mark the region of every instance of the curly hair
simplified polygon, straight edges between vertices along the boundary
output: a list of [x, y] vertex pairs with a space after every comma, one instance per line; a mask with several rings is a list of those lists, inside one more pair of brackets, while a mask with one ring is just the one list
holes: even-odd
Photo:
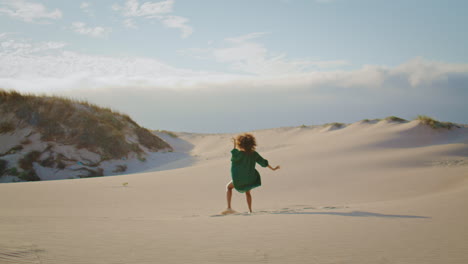
[[253, 153], [251, 152], [255, 151], [256, 144], [256, 140], [254, 136], [253, 135], [248, 133], [245, 133], [238, 136], [237, 135], [236, 141], [238, 146], [246, 152], [249, 153]]

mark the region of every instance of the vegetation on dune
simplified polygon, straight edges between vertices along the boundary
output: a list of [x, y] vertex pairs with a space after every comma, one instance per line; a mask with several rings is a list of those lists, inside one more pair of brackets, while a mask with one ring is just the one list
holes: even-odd
[[31, 170], [27, 170], [22, 172], [18, 175], [19, 178], [25, 181], [39, 181], [41, 180], [40, 177], [38, 177], [36, 173], [32, 168]]
[[399, 117], [394, 116], [390, 116], [388, 117], [387, 117], [383, 120], [386, 120], [392, 122], [403, 123], [408, 121], [404, 119]]
[[76, 170], [78, 171], [86, 173], [84, 174], [78, 175], [79, 178], [83, 178], [98, 177], [104, 176], [104, 172], [102, 168], [98, 168], [95, 170], [90, 169], [86, 168], [82, 167], [84, 168], [80, 168]]
[[382, 120], [383, 119], [365, 119], [361, 121], [368, 123], [373, 122], [378, 122]]
[[117, 173], [125, 172], [127, 170], [127, 166], [125, 165], [117, 165], [115, 170], [112, 172]]
[[449, 122], [443, 122], [436, 120], [433, 118], [423, 115], [417, 115], [419, 116], [415, 119], [421, 121], [421, 123], [422, 123], [431, 127], [435, 129], [439, 129], [440, 128], [445, 129], [460, 128], [460, 126], [456, 124]]
[[146, 147], [151, 150], [156, 150], [169, 147], [169, 145], [164, 141], [157, 137], [147, 129], [138, 126], [134, 128], [134, 132], [136, 133], [139, 142]]
[[29, 170], [33, 170], [33, 163], [38, 161], [40, 156], [41, 156], [41, 152], [37, 151], [32, 151], [27, 154], [21, 159], [19, 161], [19, 167], [26, 171]]
[[8, 166], [8, 161], [0, 159], [0, 177], [4, 174]]
[[165, 130], [156, 130], [157, 132], [164, 133], [174, 138], [178, 138], [177, 134], [176, 134], [173, 132]]
[[15, 129], [15, 127], [13, 123], [8, 121], [5, 121], [0, 123], [0, 134], [5, 133], [13, 132]]
[[[104, 108], [82, 101], [75, 101], [67, 98], [43, 96], [24, 95], [14, 91], [6, 91], [0, 90], [0, 113], [12, 113], [20, 120], [20, 124], [33, 126], [40, 132], [44, 141], [52, 141], [63, 144], [78, 146], [100, 154], [106, 159], [112, 159], [124, 157], [130, 152], [143, 152], [139, 145], [126, 141], [126, 135], [135, 134], [140, 144], [153, 151], [170, 147], [167, 143], [147, 130], [141, 127], [127, 115], [119, 113], [108, 108]], [[0, 126], [0, 133], [10, 132], [16, 128], [11, 123], [3, 122]]]
[[336, 128], [341, 128], [345, 126], [345, 124], [343, 123], [334, 122], [332, 123], [327, 123], [322, 126], [326, 127], [330, 126]]
[[13, 147], [8, 150], [8, 151], [4, 153], [0, 153], [0, 157], [12, 154], [14, 154], [22, 150], [23, 148], [23, 146], [21, 145], [17, 145]]

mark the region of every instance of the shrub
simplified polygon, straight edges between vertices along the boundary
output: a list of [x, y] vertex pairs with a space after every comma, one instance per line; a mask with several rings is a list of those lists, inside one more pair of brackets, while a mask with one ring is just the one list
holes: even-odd
[[7, 133], [15, 131], [15, 126], [12, 122], [6, 121], [5, 122], [1, 122], [0, 125], [0, 134], [5, 133]]
[[450, 122], [443, 122], [439, 121], [427, 116], [423, 115], [417, 115], [419, 116], [415, 119], [421, 121], [421, 123], [422, 123], [431, 127], [435, 129], [439, 129], [440, 128], [445, 129], [460, 128], [460, 126]]

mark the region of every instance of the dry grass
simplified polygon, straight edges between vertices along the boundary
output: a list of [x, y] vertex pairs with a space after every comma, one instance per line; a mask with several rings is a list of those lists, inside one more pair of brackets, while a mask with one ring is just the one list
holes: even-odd
[[374, 122], [378, 122], [382, 120], [383, 119], [365, 119], [361, 121], [367, 123]]
[[33, 162], [37, 162], [38, 161], [40, 156], [41, 156], [41, 152], [37, 151], [32, 151], [27, 154], [21, 159], [19, 161], [19, 166], [24, 170], [33, 170]]
[[134, 131], [136, 134], [140, 143], [141, 144], [149, 149], [154, 151], [159, 149], [170, 148], [170, 146], [164, 141], [158, 137], [157, 137], [147, 129], [140, 127], [135, 127]]
[[431, 127], [435, 129], [445, 129], [460, 128], [460, 126], [456, 124], [449, 122], [443, 122], [436, 120], [433, 118], [424, 115], [420, 115], [415, 119], [421, 121], [421, 123], [422, 123]]
[[164, 133], [168, 135], [173, 138], [178, 138], [177, 134], [176, 134], [173, 132], [165, 130], [156, 130], [157, 132]]
[[383, 119], [391, 122], [402, 123], [408, 122], [408, 121], [402, 118], [394, 116], [388, 116], [390, 117], [385, 117], [387, 118]]
[[322, 126], [326, 127], [331, 126], [331, 127], [336, 128], [341, 128], [345, 126], [345, 124], [343, 123], [334, 122], [332, 123], [327, 123]]
[[[102, 108], [84, 101], [76, 101], [68, 98], [44, 96], [36, 96], [29, 94], [24, 95], [14, 91], [6, 91], [0, 90], [0, 113], [12, 113], [25, 125], [33, 126], [40, 132], [44, 141], [52, 141], [63, 144], [74, 145], [80, 148], [85, 148], [100, 154], [106, 159], [122, 158], [132, 151], [141, 152], [135, 145], [126, 141], [125, 136], [129, 133], [135, 133], [138, 137], [140, 143], [153, 151], [165, 148], [171, 148], [168, 144], [147, 130], [141, 127], [128, 116], [107, 108]], [[11, 131], [11, 124], [5, 124], [4, 131]]]
[[19, 173], [18, 177], [23, 180], [26, 181], [40, 181], [41, 179], [39, 178], [34, 170], [26, 170], [28, 171], [24, 171], [20, 173]]
[[8, 161], [0, 159], [0, 177], [3, 176], [8, 166]]
[[13, 123], [8, 121], [4, 121], [6, 122], [1, 122], [0, 125], [0, 134], [5, 133], [9, 133], [15, 131], [15, 127]]
[[127, 166], [125, 165], [117, 165], [115, 170], [112, 172], [117, 173], [125, 172], [127, 170]]

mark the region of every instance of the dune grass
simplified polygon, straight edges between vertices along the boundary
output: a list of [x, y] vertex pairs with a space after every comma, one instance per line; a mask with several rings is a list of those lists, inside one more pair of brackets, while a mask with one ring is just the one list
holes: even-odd
[[387, 118], [383, 119], [391, 122], [402, 123], [408, 122], [408, 121], [402, 118], [394, 116], [388, 116], [390, 117], [385, 117]]
[[327, 127], [330, 126], [336, 128], [341, 128], [345, 126], [347, 124], [336, 122], [332, 122], [334, 123], [327, 123], [323, 125], [323, 127]]
[[33, 162], [37, 162], [39, 159], [41, 155], [41, 152], [37, 151], [32, 151], [27, 154], [21, 159], [19, 161], [19, 167], [26, 171], [28, 170], [32, 170], [33, 168]]
[[[135, 134], [138, 138], [140, 144], [153, 151], [170, 147], [167, 143], [133, 121], [129, 116], [110, 109], [97, 106], [84, 101], [79, 101], [61, 97], [39, 96], [28, 94], [21, 94], [15, 91], [8, 91], [0, 90], [0, 113], [12, 113], [20, 120], [21, 124], [35, 127], [42, 134], [42, 140], [77, 146], [79, 148], [84, 148], [100, 154], [106, 159], [120, 158], [125, 156], [130, 152], [142, 152], [138, 145], [127, 142], [126, 135]], [[11, 124], [3, 124], [3, 131], [9, 131], [13, 129]]]
[[1, 159], [0, 160], [0, 178], [3, 175], [8, 167], [8, 161]]
[[178, 138], [178, 136], [173, 132], [165, 130], [155, 130], [158, 132], [166, 134], [173, 138]]
[[0, 123], [0, 134], [5, 133], [9, 133], [15, 131], [15, 127], [13, 123], [8, 121], [5, 121]]
[[383, 119], [364, 119], [361, 121], [367, 123], [374, 122], [378, 122], [382, 120]]
[[430, 117], [423, 115], [417, 115], [419, 116], [415, 119], [421, 121], [421, 123], [422, 123], [431, 127], [431, 128], [438, 129], [445, 129], [460, 128], [460, 126], [456, 124], [449, 122], [442, 122]]

